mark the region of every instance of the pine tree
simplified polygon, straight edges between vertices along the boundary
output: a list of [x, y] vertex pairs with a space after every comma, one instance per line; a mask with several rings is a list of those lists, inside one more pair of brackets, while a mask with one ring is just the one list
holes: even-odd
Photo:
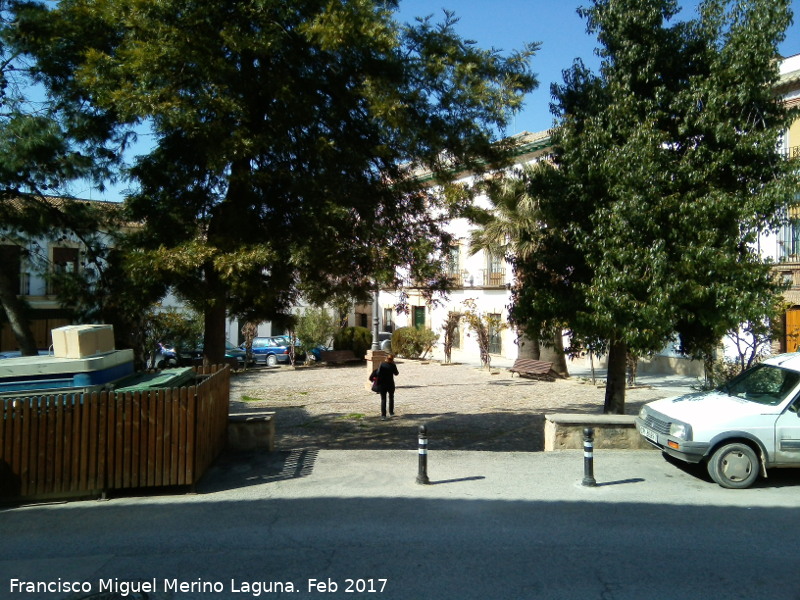
[[135, 263], [142, 272], [168, 273], [180, 293], [205, 314], [206, 357], [211, 363], [221, 358], [226, 313], [261, 320], [284, 313], [301, 292], [313, 303], [339, 296], [366, 297], [377, 282], [392, 282], [398, 265], [419, 269], [448, 245], [435, 209], [438, 201], [409, 172], [426, 167], [444, 182], [456, 171], [501, 161], [503, 146], [492, 143], [494, 130], [501, 129], [536, 83], [528, 64], [534, 45], [506, 56], [462, 40], [455, 32], [456, 19], [449, 13], [441, 25], [425, 19], [406, 27], [392, 19], [396, 2], [304, 0], [288, 1], [163, 0], [158, 2], [63, 0], [54, 11], [31, 5], [19, 12], [19, 46], [36, 57], [54, 90], [83, 95], [96, 109], [115, 113], [123, 124], [148, 123], [154, 132], [154, 150], [139, 160], [132, 170], [140, 188], [128, 201], [131, 217], [144, 224]]

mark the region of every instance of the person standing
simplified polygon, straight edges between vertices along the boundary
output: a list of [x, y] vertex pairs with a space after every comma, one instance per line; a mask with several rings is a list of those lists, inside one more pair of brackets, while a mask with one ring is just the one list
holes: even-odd
[[383, 363], [374, 371], [374, 375], [377, 381], [381, 398], [381, 415], [382, 419], [386, 419], [387, 415], [387, 394], [389, 399], [388, 408], [388, 414], [394, 417], [394, 399], [395, 387], [394, 376], [399, 375], [399, 373], [392, 354], [388, 354], [385, 358]]

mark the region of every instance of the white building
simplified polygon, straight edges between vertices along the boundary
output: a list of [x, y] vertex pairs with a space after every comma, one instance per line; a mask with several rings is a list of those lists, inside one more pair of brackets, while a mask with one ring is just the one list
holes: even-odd
[[[444, 359], [441, 341], [443, 325], [450, 311], [464, 311], [464, 300], [474, 300], [478, 312], [497, 315], [502, 323], [508, 322], [508, 307], [511, 300], [510, 290], [513, 275], [509, 264], [480, 252], [473, 255], [469, 248], [470, 233], [475, 227], [465, 219], [457, 219], [451, 222], [448, 229], [459, 242], [454, 250], [452, 275], [456, 283], [445, 301], [432, 305], [427, 304], [422, 295], [411, 290], [407, 303], [410, 308], [407, 314], [396, 314], [394, 309], [400, 302], [399, 291], [383, 290], [379, 297], [381, 328], [389, 330], [402, 326], [423, 325], [440, 334], [440, 342], [433, 350], [433, 359]], [[785, 295], [788, 306], [784, 319], [784, 334], [772, 344], [772, 351], [795, 351], [800, 345], [800, 207], [791, 207], [787, 212], [786, 222], [776, 234], [761, 234], [758, 252], [775, 263], [777, 274], [792, 285]], [[781, 60], [780, 79], [776, 92], [788, 107], [800, 107], [800, 54]], [[516, 165], [531, 164], [547, 156], [550, 140], [548, 131], [536, 134], [526, 133], [515, 136], [519, 143]], [[673, 371], [702, 375], [702, 367], [678, 356], [669, 346], [649, 364], [639, 365], [642, 370]], [[507, 364], [518, 357], [517, 332], [508, 328], [493, 335], [492, 362], [499, 365]], [[478, 362], [479, 352], [474, 336], [462, 324], [454, 345], [452, 360], [458, 362]], [[800, 160], [800, 118], [785, 133], [781, 141], [783, 153], [790, 160]], [[729, 338], [723, 344], [727, 358], [735, 358], [739, 353]], [[478, 197], [476, 203], [488, 207], [488, 199]], [[460, 183], [472, 184], [473, 178], [466, 175]]]
[[[425, 326], [441, 336], [439, 342], [434, 348], [432, 358], [444, 359], [442, 344], [444, 327], [449, 311], [462, 312], [466, 310], [465, 301], [474, 301], [474, 310], [480, 314], [495, 315], [501, 323], [507, 323], [513, 277], [511, 266], [505, 259], [488, 255], [483, 250], [473, 254], [470, 249], [470, 232], [476, 228], [467, 219], [459, 218], [450, 222], [447, 228], [455, 240], [448, 274], [453, 281], [452, 290], [446, 298], [430, 304], [420, 292], [411, 288], [402, 291], [408, 295], [405, 301], [409, 311], [398, 314], [397, 307], [403, 302], [398, 290], [382, 290], [379, 295], [380, 330], [388, 331], [407, 326]], [[532, 164], [546, 157], [550, 143], [550, 132], [530, 133], [525, 132], [512, 138], [517, 144], [514, 160], [516, 166]], [[493, 364], [504, 365], [513, 361], [518, 355], [517, 332], [508, 327], [492, 333], [490, 350]], [[454, 362], [479, 362], [479, 349], [473, 332], [462, 322], [455, 338], [451, 357]], [[480, 196], [474, 202], [480, 207], [491, 208], [486, 196]], [[474, 184], [474, 176], [467, 174], [457, 182], [469, 185]]]

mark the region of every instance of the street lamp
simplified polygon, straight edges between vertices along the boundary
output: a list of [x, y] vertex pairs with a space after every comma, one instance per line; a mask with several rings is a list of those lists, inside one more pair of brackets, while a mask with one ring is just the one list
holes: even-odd
[[372, 351], [376, 351], [380, 350], [379, 331], [379, 307], [378, 303], [379, 293], [379, 288], [376, 282], [376, 287], [373, 293], [373, 333], [372, 331], [373, 338], [371, 347]]

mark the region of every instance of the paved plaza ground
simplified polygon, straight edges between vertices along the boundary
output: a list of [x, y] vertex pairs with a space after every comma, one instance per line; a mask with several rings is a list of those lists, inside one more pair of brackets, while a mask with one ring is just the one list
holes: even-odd
[[[400, 449], [415, 445], [419, 426], [426, 425], [432, 447], [451, 450], [542, 451], [544, 414], [552, 413], [602, 413], [605, 386], [600, 378], [593, 386], [590, 374], [578, 368], [579, 376], [548, 382], [512, 376], [507, 367], [487, 369], [465, 364], [444, 365], [438, 362], [398, 359], [395, 417], [385, 421], [380, 419], [380, 397], [364, 387], [368, 376], [366, 365], [258, 368], [234, 375], [231, 388], [232, 413], [266, 409], [276, 413], [276, 445], [278, 449], [305, 448], [330, 449]], [[634, 415], [645, 402], [690, 390], [691, 380], [684, 377], [650, 376], [642, 379], [642, 385], [627, 391], [626, 411]]]

